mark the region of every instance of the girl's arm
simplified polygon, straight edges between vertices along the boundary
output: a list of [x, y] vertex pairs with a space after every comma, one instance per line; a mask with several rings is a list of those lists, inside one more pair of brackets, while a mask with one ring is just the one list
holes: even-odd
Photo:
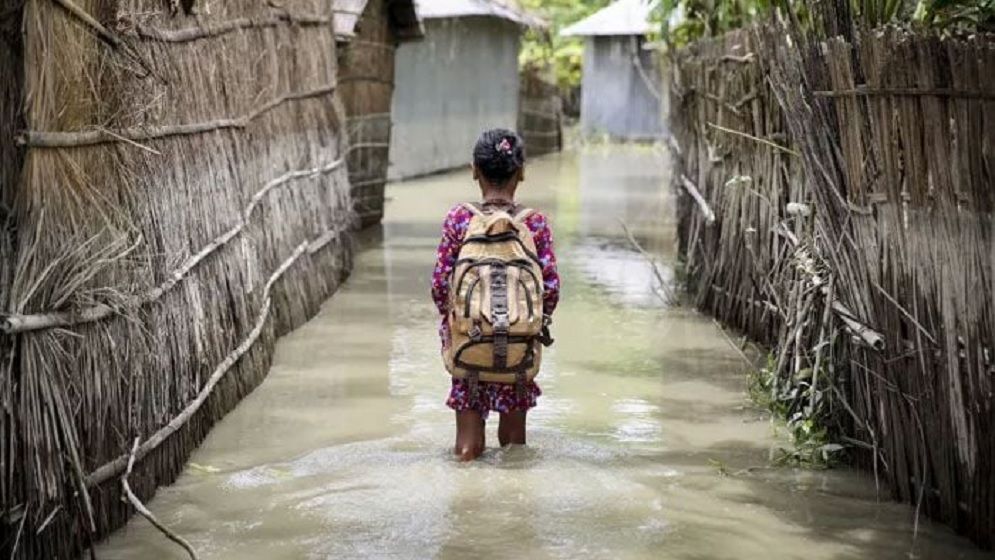
[[543, 305], [543, 311], [545, 315], [552, 315], [559, 301], [560, 289], [560, 279], [557, 269], [557, 262], [553, 246], [553, 237], [547, 218], [539, 212], [535, 212], [527, 219], [527, 225], [532, 232], [538, 256], [542, 265], [542, 274], [544, 286]]
[[448, 311], [449, 289], [450, 291], [449, 280], [470, 219], [470, 212], [461, 206], [456, 206], [449, 211], [442, 225], [442, 236], [437, 251], [437, 259], [432, 278], [431, 294], [440, 314], [445, 315]]

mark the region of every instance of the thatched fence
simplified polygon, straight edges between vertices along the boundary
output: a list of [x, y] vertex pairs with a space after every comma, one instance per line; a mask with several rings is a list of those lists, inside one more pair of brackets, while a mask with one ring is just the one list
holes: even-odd
[[674, 55], [671, 122], [680, 202], [680, 246], [694, 303], [772, 349], [768, 391], [790, 417], [810, 417], [828, 423], [853, 458], [890, 486], [892, 494], [990, 548], [995, 542], [995, 256], [992, 228], [995, 172], [995, 39], [984, 35], [942, 37], [893, 29], [862, 31], [842, 26], [816, 41], [777, 27], [738, 32], [692, 45]]
[[520, 75], [518, 130], [524, 141], [529, 156], [536, 156], [561, 151], [563, 146], [562, 122], [563, 118], [563, 106], [559, 88], [554, 84], [544, 79], [536, 68], [525, 68]]
[[84, 0], [29, 0], [0, 8], [0, 225], [0, 369], [0, 555], [21, 558], [70, 558], [123, 522], [134, 508], [122, 501], [122, 477], [135, 460], [129, 479], [133, 506], [176, 477], [190, 452], [213, 424], [259, 383], [268, 370], [275, 338], [310, 317], [350, 269], [350, 250], [342, 234], [352, 224], [343, 111], [337, 97], [336, 50], [330, 2], [316, 0], [264, 3], [233, 0], [222, 3]]
[[[348, 136], [351, 148], [347, 161], [354, 205], [361, 226], [368, 226], [381, 222], [384, 211], [384, 192], [387, 179], [392, 122], [391, 117], [396, 45], [401, 41], [421, 38], [421, 25], [414, 13], [413, 3], [409, 0], [334, 0], [336, 14], [354, 35], [339, 43], [340, 95], [346, 112]], [[341, 41], [345, 33], [338, 32]]]

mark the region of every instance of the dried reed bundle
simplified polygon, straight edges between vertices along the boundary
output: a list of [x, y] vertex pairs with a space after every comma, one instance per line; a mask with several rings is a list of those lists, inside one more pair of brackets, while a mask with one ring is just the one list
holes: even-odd
[[[384, 192], [387, 176], [391, 129], [391, 104], [394, 87], [395, 44], [400, 39], [391, 23], [388, 0], [368, 0], [358, 16], [355, 35], [342, 48], [339, 55], [341, 88], [341, 95], [347, 116], [347, 126], [350, 144], [363, 147], [350, 153], [347, 163], [355, 208], [362, 227], [380, 223], [384, 210]], [[340, 9], [355, 8], [347, 5], [351, 0], [336, 0], [336, 5], [343, 4]]]

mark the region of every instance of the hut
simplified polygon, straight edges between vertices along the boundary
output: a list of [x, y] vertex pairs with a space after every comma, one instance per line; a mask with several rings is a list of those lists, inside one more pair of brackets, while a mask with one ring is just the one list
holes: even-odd
[[401, 45], [397, 53], [396, 88], [393, 104], [394, 129], [391, 139], [391, 163], [389, 173], [390, 179], [402, 179], [467, 165], [471, 146], [482, 129], [499, 126], [515, 130], [519, 112], [519, 72], [518, 61], [522, 30], [527, 26], [542, 25], [541, 21], [510, 5], [492, 0], [432, 0], [420, 2], [418, 8], [425, 25], [425, 40]]
[[339, 46], [338, 53], [340, 94], [347, 117], [347, 129], [351, 148], [347, 161], [353, 202], [361, 227], [379, 223], [383, 217], [384, 189], [387, 177], [391, 129], [391, 103], [394, 85], [395, 52], [397, 44], [422, 38], [423, 31], [413, 0], [334, 0], [335, 30]]
[[562, 30], [561, 35], [585, 38], [581, 92], [581, 131], [584, 136], [608, 136], [615, 139], [643, 141], [660, 139], [666, 135], [660, 72], [654, 52], [646, 49], [646, 36], [652, 30], [651, 15], [654, 3], [647, 0], [617, 0], [613, 4]]
[[172, 481], [211, 426], [264, 378], [276, 338], [309, 318], [351, 268], [350, 245], [344, 237], [352, 223], [342, 105], [338, 98], [332, 4], [323, 0], [194, 2], [83, 0], [7, 2], [0, 15], [0, 249], [0, 558], [73, 558], [123, 522], [159, 486]]

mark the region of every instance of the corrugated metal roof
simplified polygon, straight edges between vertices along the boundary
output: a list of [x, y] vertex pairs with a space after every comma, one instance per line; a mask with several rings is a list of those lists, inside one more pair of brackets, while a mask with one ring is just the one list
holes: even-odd
[[612, 4], [584, 19], [562, 30], [560, 35], [567, 36], [620, 35], [646, 35], [652, 31], [651, 14], [656, 4], [656, 0], [618, 0]]
[[[420, 20], [417, 16], [413, 0], [388, 0], [387, 9], [391, 24], [398, 39], [402, 41], [421, 38], [424, 32]], [[334, 26], [334, 31], [338, 41], [349, 42], [356, 34], [356, 27], [368, 3], [368, 0], [333, 0]]]
[[417, 0], [417, 8], [420, 16], [424, 19], [434, 19], [476, 16], [492, 16], [508, 20], [529, 27], [544, 27], [548, 24], [540, 18], [527, 12], [516, 5], [506, 0]]

